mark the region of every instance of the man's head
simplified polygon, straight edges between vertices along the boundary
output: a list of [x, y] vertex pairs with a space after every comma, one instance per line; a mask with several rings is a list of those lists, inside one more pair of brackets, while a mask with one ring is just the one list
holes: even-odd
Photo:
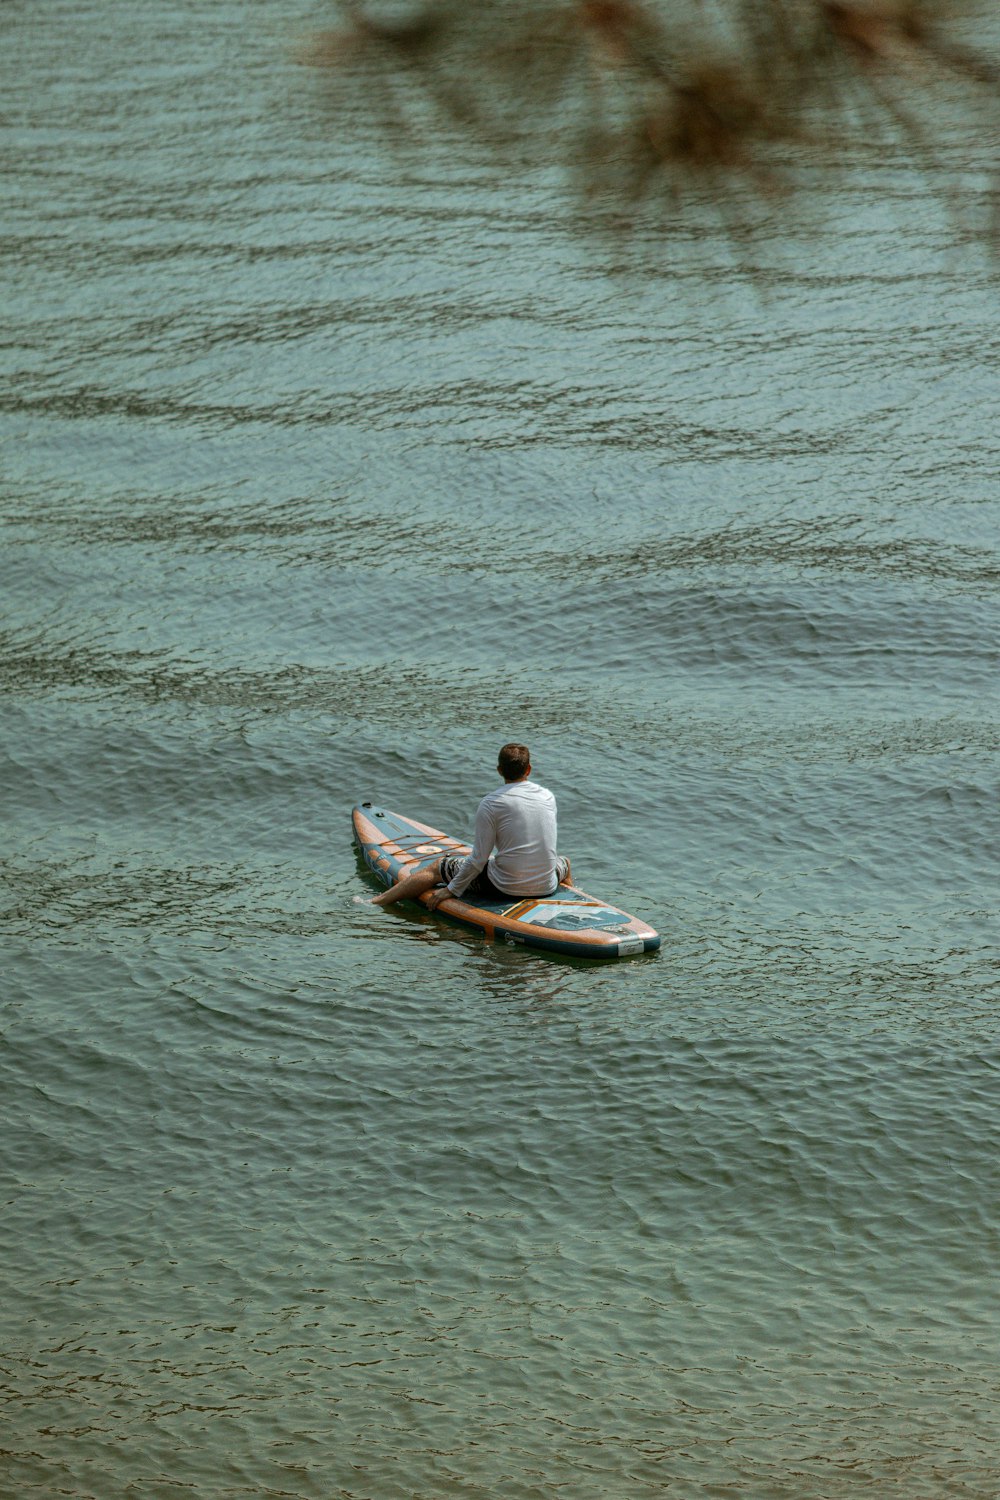
[[530, 755], [528, 749], [525, 745], [512, 742], [501, 747], [498, 758], [498, 770], [506, 782], [517, 781], [527, 776], [531, 770]]

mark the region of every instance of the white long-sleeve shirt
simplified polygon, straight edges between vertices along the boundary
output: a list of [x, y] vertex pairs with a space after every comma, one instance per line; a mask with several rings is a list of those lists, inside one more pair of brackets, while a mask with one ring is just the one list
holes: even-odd
[[447, 887], [458, 898], [487, 863], [489, 877], [498, 888], [510, 895], [545, 895], [556, 886], [557, 812], [554, 794], [529, 779], [504, 784], [485, 796], [480, 803], [476, 815], [473, 849]]

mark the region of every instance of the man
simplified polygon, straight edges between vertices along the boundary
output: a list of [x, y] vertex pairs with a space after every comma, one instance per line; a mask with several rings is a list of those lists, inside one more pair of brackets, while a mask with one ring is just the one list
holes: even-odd
[[473, 848], [468, 857], [446, 855], [372, 899], [374, 904], [385, 906], [432, 891], [426, 904], [432, 909], [449, 896], [501, 901], [554, 894], [560, 883], [570, 883], [570, 861], [556, 853], [557, 811], [553, 793], [529, 779], [532, 768], [528, 748], [511, 742], [500, 749], [497, 768], [505, 783], [483, 798], [477, 810]]

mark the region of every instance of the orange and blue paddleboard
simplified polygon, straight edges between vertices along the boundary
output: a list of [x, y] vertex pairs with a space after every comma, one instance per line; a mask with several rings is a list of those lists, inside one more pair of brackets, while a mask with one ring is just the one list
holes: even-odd
[[[488, 938], [510, 944], [567, 955], [598, 959], [614, 959], [659, 949], [661, 936], [645, 922], [570, 885], [560, 885], [553, 895], [545, 897], [509, 897], [500, 902], [468, 898], [446, 897], [435, 911], [483, 931]], [[443, 855], [467, 855], [470, 846], [431, 827], [366, 801], [353, 809], [354, 837], [368, 866], [386, 887], [430, 864]]]

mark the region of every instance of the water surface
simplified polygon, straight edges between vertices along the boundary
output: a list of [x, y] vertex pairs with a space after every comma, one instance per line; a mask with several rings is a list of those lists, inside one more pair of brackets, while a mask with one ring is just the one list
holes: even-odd
[[[857, 163], [742, 243], [694, 203], [668, 237], [644, 220], [627, 242], [596, 233], [558, 161], [505, 172], [471, 139], [391, 150], [371, 117], [294, 63], [294, 41], [329, 20], [314, 4], [71, 6], [5, 8], [3, 639], [4, 840], [0, 863], [3, 963], [3, 1493], [13, 1496], [590, 1497], [992, 1497], [1000, 1490], [995, 1268], [1000, 1250], [997, 1132], [997, 297], [988, 258], [957, 236], [934, 174], [899, 151]], [[581, 884], [660, 928], [659, 955], [604, 967], [493, 947], [414, 908], [378, 913], [352, 899], [371, 889], [350, 844], [350, 805], [367, 796], [464, 835], [505, 738], [527, 739]], [[945, 163], [975, 194], [981, 144], [955, 137]]]

